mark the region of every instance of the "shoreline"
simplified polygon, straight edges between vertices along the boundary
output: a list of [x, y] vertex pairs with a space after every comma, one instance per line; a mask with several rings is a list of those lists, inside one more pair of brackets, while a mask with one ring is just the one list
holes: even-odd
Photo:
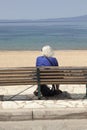
[[[87, 51], [87, 49], [56, 49], [53, 51]], [[33, 50], [35, 49], [31, 50], [20, 50], [22, 49], [18, 50], [11, 50], [13, 49], [9, 50], [5, 49], [7, 50], [2, 50], [1, 48], [0, 52], [3, 51], [41, 51], [39, 50]]]
[[[8, 50], [0, 50], [0, 67], [22, 67], [35, 66], [36, 58], [41, 55], [41, 51], [31, 50], [19, 50], [21, 51], [17, 50], [13, 50], [15, 51], [11, 50], [10, 51]], [[54, 57], [56, 57], [59, 62], [59, 65], [62, 66], [87, 66], [87, 50], [55, 50], [54, 53], [55, 53]]]

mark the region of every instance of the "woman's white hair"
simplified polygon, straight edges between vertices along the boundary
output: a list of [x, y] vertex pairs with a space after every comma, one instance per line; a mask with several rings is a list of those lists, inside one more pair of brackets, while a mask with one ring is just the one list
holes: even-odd
[[53, 56], [54, 54], [54, 52], [52, 48], [48, 45], [47, 45], [43, 47], [42, 47], [41, 51], [42, 49], [42, 55], [49, 57]]

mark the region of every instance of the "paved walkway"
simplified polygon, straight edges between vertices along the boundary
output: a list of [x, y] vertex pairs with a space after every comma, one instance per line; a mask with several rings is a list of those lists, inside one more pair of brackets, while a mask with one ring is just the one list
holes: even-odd
[[[81, 119], [79, 118], [83, 119], [87, 118], [87, 99], [84, 99], [86, 91], [85, 85], [62, 85], [61, 84], [60, 89], [63, 90], [63, 93], [64, 94], [53, 97], [48, 98], [43, 98], [40, 100], [38, 100], [36, 96], [33, 95], [33, 91], [35, 90], [36, 86], [31, 86], [25, 85], [27, 86], [12, 86], [0, 87], [0, 92], [2, 96], [1, 95], [1, 100], [4, 99], [2, 100], [4, 101], [0, 101], [0, 120], [24, 120], [41, 119], [76, 119], [74, 118]], [[13, 98], [10, 98], [14, 95], [17, 95]], [[27, 91], [24, 91], [25, 90]]]
[[77, 120], [79, 119], [72, 119], [68, 120], [67, 119], [63, 120], [36, 120], [32, 121], [34, 120], [22, 121], [5, 121], [7, 122], [1, 121], [0, 124], [0, 130], [87, 130], [87, 119]]

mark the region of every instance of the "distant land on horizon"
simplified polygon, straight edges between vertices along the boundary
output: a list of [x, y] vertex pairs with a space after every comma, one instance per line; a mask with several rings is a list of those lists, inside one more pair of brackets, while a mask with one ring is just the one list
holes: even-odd
[[2, 19], [1, 18], [0, 23], [25, 23], [38, 22], [65, 22], [63, 21], [68, 22], [84, 21], [87, 22], [87, 15], [82, 15], [84, 16], [70, 17], [60, 18], [56, 18], [42, 19], [38, 19], [34, 20], [30, 19], [21, 19], [7, 20], [8, 19], [4, 20]]

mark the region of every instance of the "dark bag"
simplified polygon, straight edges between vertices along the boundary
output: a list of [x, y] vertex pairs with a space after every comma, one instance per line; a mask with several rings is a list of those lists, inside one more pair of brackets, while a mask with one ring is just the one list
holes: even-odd
[[47, 97], [56, 95], [56, 91], [54, 89], [50, 89], [47, 85], [41, 85], [40, 87], [42, 95], [42, 96]]
[[[40, 88], [40, 89], [42, 96], [47, 97], [58, 95], [62, 93], [62, 91], [60, 90], [56, 90], [53, 84], [51, 90], [47, 85], [43, 84], [45, 85], [41, 85]], [[38, 90], [37, 88], [34, 92], [34, 95], [37, 96], [38, 96]]]

